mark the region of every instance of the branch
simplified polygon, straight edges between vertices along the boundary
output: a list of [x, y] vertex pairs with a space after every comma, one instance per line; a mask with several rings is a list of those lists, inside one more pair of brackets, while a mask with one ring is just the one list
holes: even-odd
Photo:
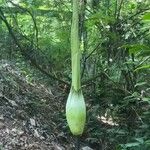
[[91, 52], [85, 59], [86, 60], [96, 51], [101, 44], [100, 42], [98, 45], [97, 43], [97, 45]]
[[83, 62], [83, 69], [81, 75], [81, 77], [83, 77], [86, 65], [86, 62], [89, 57], [96, 51], [101, 44], [101, 43], [98, 44], [97, 45], [90, 53], [87, 57], [86, 56]]
[[[115, 85], [119, 86], [119, 84], [111, 79], [108, 74], [104, 73], [106, 72], [102, 72], [100, 73], [94, 77], [91, 78], [83, 82], [83, 87], [88, 85], [88, 83], [92, 82], [92, 81], [97, 79], [98, 78], [99, 78], [103, 75]], [[133, 94], [131, 92], [125, 89], [121, 88], [118, 88], [121, 90], [127, 93], [128, 94]]]
[[35, 30], [36, 42], [37, 45], [36, 45], [38, 48], [38, 29], [35, 18], [34, 17], [32, 13], [27, 9], [20, 6], [16, 4], [11, 1], [9, 1], [13, 6], [17, 7], [22, 10], [28, 13], [31, 17], [33, 21]]
[[118, 2], [118, 0], [116, 0], [115, 3], [115, 9], [114, 16], [116, 19], [117, 14]]
[[20, 50], [22, 54], [23, 55], [28, 58], [31, 62], [31, 64], [35, 67], [40, 71], [49, 77], [59, 82], [68, 86], [70, 86], [70, 85], [69, 83], [54, 76], [50, 74], [46, 71], [42, 69], [43, 68], [39, 66], [34, 58], [31, 58], [33, 57], [29, 55], [31, 54], [27, 54], [24, 50], [21, 45], [18, 41], [13, 31], [11, 26], [8, 22], [2, 10], [1, 9], [0, 7], [0, 17], [5, 24], [7, 28], [15, 43], [18, 47]]

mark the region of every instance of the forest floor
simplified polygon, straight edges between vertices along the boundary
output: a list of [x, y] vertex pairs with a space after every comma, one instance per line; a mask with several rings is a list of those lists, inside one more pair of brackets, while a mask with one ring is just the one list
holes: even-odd
[[[65, 112], [65, 106], [68, 93], [65, 88], [56, 82], [48, 80], [48, 86], [43, 79], [42, 82], [38, 81], [39, 77], [31, 79], [32, 81], [29, 80], [28, 75], [25, 71], [20, 69], [14, 64], [5, 60], [2, 61], [0, 61], [0, 150], [75, 150], [78, 143], [76, 137], [73, 137], [70, 132], [66, 121]], [[109, 129], [113, 129], [115, 130], [117, 126], [114, 123], [113, 125], [111, 120], [105, 120], [105, 118], [97, 119], [94, 123], [94, 127], [92, 120], [86, 128], [88, 128], [79, 141], [80, 145], [80, 150], [98, 150], [105, 149], [112, 150], [110, 143], [107, 138], [104, 137], [104, 140], [93, 138], [97, 132], [101, 129], [105, 134], [105, 130]], [[93, 110], [90, 105], [87, 113], [91, 114]]]
[[[0, 150], [69, 150], [74, 149], [74, 139], [69, 135], [64, 132], [69, 129], [65, 126], [67, 126], [64, 114], [64, 110], [66, 95], [58, 88], [53, 89], [44, 85], [35, 82], [29, 83], [26, 79], [26, 77], [22, 75], [22, 72], [17, 69], [17, 67], [6, 61], [2, 61], [0, 67]], [[84, 150], [89, 149], [89, 147], [83, 147]]]

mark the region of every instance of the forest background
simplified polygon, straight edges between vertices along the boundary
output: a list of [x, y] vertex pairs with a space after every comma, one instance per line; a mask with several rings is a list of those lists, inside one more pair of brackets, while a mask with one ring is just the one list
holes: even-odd
[[[82, 86], [83, 92], [87, 106], [87, 121], [85, 131], [81, 140], [81, 145], [87, 145], [94, 149], [107, 150], [150, 150], [150, 0], [81, 0], [80, 3], [81, 8], [79, 16], [80, 20], [79, 24], [80, 30], [79, 34], [81, 43], [80, 47], [82, 52], [81, 67]], [[3, 114], [7, 107], [6, 102], [15, 107], [15, 114], [18, 110], [24, 112], [27, 116], [22, 120], [30, 120], [30, 124], [34, 126], [31, 120], [33, 117], [40, 118], [41, 124], [41, 128], [46, 130], [46, 134], [49, 135], [54, 131], [57, 136], [59, 135], [58, 143], [66, 145], [73, 142], [65, 117], [65, 105], [71, 82], [71, 62], [70, 35], [72, 11], [71, 0], [66, 0], [0, 0], [0, 100], [0, 106]], [[55, 127], [55, 130], [51, 130]]]

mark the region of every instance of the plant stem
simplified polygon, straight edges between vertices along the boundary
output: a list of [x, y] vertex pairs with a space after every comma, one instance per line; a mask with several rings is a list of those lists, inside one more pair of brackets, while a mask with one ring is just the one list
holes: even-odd
[[73, 0], [73, 12], [72, 17], [71, 34], [71, 49], [72, 65], [72, 86], [76, 92], [77, 91], [79, 90], [81, 86], [80, 79], [80, 60], [81, 54], [79, 46], [79, 0]]

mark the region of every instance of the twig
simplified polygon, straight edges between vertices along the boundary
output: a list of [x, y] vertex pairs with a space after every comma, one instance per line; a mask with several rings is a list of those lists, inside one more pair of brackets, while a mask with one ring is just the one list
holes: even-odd
[[117, 16], [117, 20], [118, 20], [121, 12], [121, 8], [124, 0], [121, 0], [118, 10]]
[[94, 52], [95, 51], [96, 51], [98, 47], [99, 47], [101, 43], [98, 43], [97, 45], [91, 52], [85, 59], [86, 61]]
[[150, 56], [148, 57], [141, 62], [139, 62], [141, 63], [137, 65], [135, 69], [139, 67], [148, 60], [150, 59]]
[[135, 113], [138, 118], [141, 122], [143, 125], [144, 123], [142, 119], [137, 112], [133, 107], [131, 107], [132, 109]]

